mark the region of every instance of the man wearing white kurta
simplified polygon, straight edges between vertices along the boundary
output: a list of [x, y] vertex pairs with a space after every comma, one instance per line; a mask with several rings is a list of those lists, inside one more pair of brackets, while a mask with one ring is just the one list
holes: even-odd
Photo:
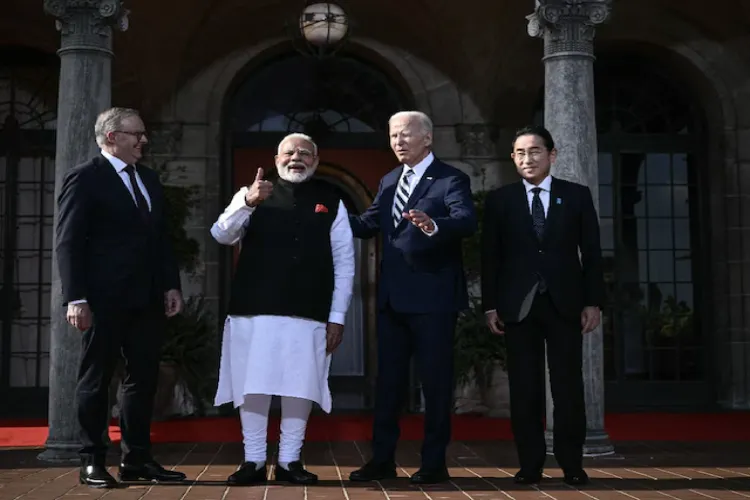
[[259, 168], [252, 185], [239, 190], [210, 231], [220, 244], [240, 245], [240, 253], [233, 280], [228, 315], [225, 324], [216, 406], [231, 402], [240, 409], [245, 457], [242, 466], [227, 479], [230, 484], [250, 484], [266, 481], [267, 427], [269, 408], [273, 394], [281, 397], [282, 416], [276, 480], [300, 484], [314, 484], [318, 477], [303, 468], [300, 457], [307, 421], [314, 401], [327, 413], [332, 409], [328, 381], [331, 353], [341, 343], [346, 313], [351, 300], [355, 269], [353, 239], [346, 209], [332, 186], [311, 178], [318, 165], [317, 147], [310, 137], [292, 133], [281, 141], [275, 161], [280, 180], [274, 184], [263, 179], [263, 170]]

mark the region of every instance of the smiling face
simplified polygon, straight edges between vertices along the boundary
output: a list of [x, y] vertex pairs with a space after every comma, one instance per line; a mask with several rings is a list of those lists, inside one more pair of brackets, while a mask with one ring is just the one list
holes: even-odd
[[282, 141], [279, 147], [278, 153], [275, 157], [275, 163], [280, 177], [288, 182], [297, 183], [306, 181], [313, 175], [318, 165], [319, 160], [315, 152], [315, 146], [307, 140], [297, 137], [290, 137]]
[[518, 137], [515, 142], [511, 156], [516, 166], [519, 175], [530, 183], [536, 185], [540, 183], [549, 175], [551, 167], [556, 158], [557, 152], [554, 148], [550, 150], [546, 147], [543, 137], [533, 134], [526, 134]]
[[413, 117], [405, 116], [399, 116], [393, 118], [389, 124], [389, 129], [390, 145], [394, 153], [400, 162], [413, 168], [429, 154], [432, 141], [432, 135], [424, 129], [419, 120]]
[[135, 164], [143, 157], [143, 146], [148, 143], [144, 124], [140, 117], [136, 116], [127, 116], [120, 121], [119, 127], [115, 130], [107, 133], [105, 149], [111, 154], [128, 164]]

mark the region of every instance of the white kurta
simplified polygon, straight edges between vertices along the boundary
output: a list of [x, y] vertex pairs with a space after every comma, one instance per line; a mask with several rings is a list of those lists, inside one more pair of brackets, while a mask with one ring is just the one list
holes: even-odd
[[[242, 404], [246, 394], [263, 394], [295, 397], [315, 401], [325, 412], [330, 412], [332, 406], [328, 378], [331, 356], [326, 353], [326, 324], [305, 318], [264, 315], [251, 316], [228, 316], [225, 322], [217, 393], [215, 399], [215, 406], [231, 402], [237, 407]], [[352, 295], [355, 270], [353, 238], [345, 206], [340, 201], [337, 216], [332, 225], [330, 234], [334, 268], [334, 287], [329, 322], [343, 324]], [[244, 187], [235, 194], [231, 202], [211, 228], [211, 234], [219, 244], [236, 245], [242, 241], [254, 210], [246, 205], [245, 198], [248, 188]]]

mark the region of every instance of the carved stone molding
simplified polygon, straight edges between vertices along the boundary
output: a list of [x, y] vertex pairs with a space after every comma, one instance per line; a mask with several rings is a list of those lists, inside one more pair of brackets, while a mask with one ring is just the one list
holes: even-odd
[[159, 156], [162, 160], [166, 158], [171, 159], [177, 158], [182, 141], [183, 129], [182, 123], [161, 123], [148, 126], [148, 138], [149, 142], [147, 151], [150, 157]]
[[498, 129], [496, 126], [484, 124], [457, 124], [455, 130], [457, 142], [460, 144], [462, 157], [469, 158], [493, 158], [497, 156], [495, 142], [498, 136]]
[[544, 58], [563, 56], [581, 56], [593, 58], [594, 52], [593, 44], [596, 26], [605, 22], [610, 18], [612, 9], [612, 0], [539, 0], [536, 11], [527, 17], [528, 24], [527, 29], [529, 35], [533, 37], [539, 37], [544, 39]]
[[129, 11], [123, 7], [123, 0], [44, 0], [44, 8], [46, 12], [56, 18], [56, 27], [61, 33], [61, 52], [68, 50], [93, 50], [111, 53], [111, 46], [112, 28], [123, 31], [128, 29], [128, 17]]

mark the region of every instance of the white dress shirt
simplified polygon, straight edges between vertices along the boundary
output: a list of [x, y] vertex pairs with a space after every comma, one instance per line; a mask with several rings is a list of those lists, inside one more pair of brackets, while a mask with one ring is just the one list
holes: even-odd
[[525, 187], [526, 191], [529, 209], [530, 213], [532, 213], [532, 203], [534, 194], [531, 190], [537, 187], [541, 188], [541, 192], [539, 194], [544, 210], [545, 217], [546, 219], [549, 210], [551, 187], [552, 177], [548, 175], [538, 186], [533, 185], [523, 178], [522, 181]]
[[[135, 204], [136, 200], [135, 193], [128, 174], [125, 171], [127, 164], [120, 159], [102, 150], [101, 154], [110, 162], [132, 196]], [[136, 180], [143, 195], [147, 202], [150, 212], [151, 208], [151, 200], [148, 192], [136, 168], [135, 173]]]
[[[397, 182], [397, 187], [401, 183], [403, 178], [407, 171], [411, 170], [415, 173], [408, 179], [406, 183], [409, 187], [409, 198], [420, 181], [427, 169], [434, 160], [434, 155], [431, 151], [423, 160], [413, 167], [409, 167], [408, 165], [404, 164], [402, 169], [402, 173]], [[433, 236], [437, 233], [438, 229], [437, 225], [433, 219], [434, 228], [432, 232], [427, 232], [426, 230], [422, 230], [427, 236]], [[396, 197], [394, 195], [394, 200], [392, 210], [395, 208]]]

